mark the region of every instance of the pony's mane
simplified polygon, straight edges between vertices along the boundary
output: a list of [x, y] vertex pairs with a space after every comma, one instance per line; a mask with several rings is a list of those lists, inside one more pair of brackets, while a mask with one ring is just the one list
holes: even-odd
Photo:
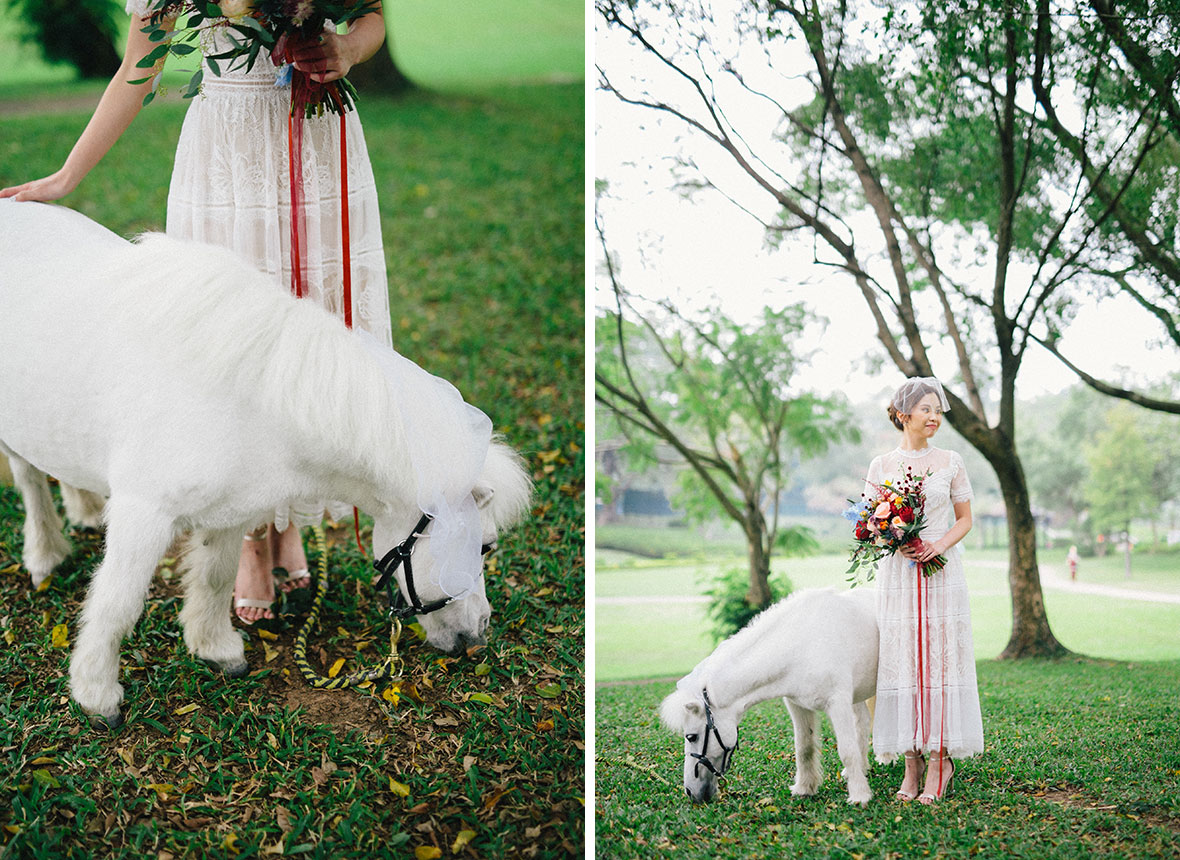
[[329, 461], [360, 466], [381, 481], [412, 488], [413, 477], [397, 408], [414, 408], [417, 427], [428, 430], [444, 451], [449, 432], [430, 412], [429, 403], [395, 405], [380, 366], [355, 334], [314, 302], [296, 300], [232, 251], [156, 234], [145, 234], [129, 247], [117, 267], [125, 270], [111, 279], [112, 289], [126, 292], [126, 300], [112, 305], [139, 309], [137, 326], [145, 326], [157, 337], [160, 361], [173, 361], [180, 369], [198, 367], [207, 376], [196, 382], [236, 394], [243, 407], [276, 417], [276, 424], [300, 429]]
[[755, 648], [770, 631], [789, 629], [790, 620], [785, 617], [811, 596], [829, 591], [827, 589], [805, 589], [792, 594], [768, 607], [757, 615], [744, 627], [722, 642], [687, 675], [678, 681], [676, 690], [661, 703], [660, 712], [661, 722], [671, 731], [680, 731], [684, 725], [685, 705], [694, 700], [699, 700], [702, 689], [716, 688], [715, 679], [720, 668], [740, 663], [747, 677], [761, 669], [766, 671], [766, 681], [777, 668], [771, 661], [742, 660], [743, 655]]

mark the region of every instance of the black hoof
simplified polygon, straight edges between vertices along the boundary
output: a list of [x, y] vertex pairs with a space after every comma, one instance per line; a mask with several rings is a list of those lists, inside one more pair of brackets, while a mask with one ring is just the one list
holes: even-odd
[[202, 659], [202, 662], [214, 671], [232, 678], [238, 678], [246, 676], [249, 671], [249, 666], [247, 662], [243, 661], [239, 664], [225, 665], [212, 660]]
[[112, 732], [123, 726], [124, 720], [120, 712], [116, 711], [113, 715], [107, 716], [96, 714], [92, 714], [88, 715], [88, 719], [92, 727], [101, 731], [108, 731]]

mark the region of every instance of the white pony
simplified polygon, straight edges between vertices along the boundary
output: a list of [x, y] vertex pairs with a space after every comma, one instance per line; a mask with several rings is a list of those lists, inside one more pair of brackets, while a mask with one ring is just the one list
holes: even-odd
[[[466, 595], [445, 588], [456, 555], [448, 537], [429, 527], [413, 552], [415, 584], [421, 603], [461, 597], [420, 620], [432, 645], [450, 653], [482, 641], [490, 612], [483, 587], [479, 546], [522, 517], [531, 489], [517, 454], [485, 433], [482, 448], [463, 447], [474, 435], [453, 419], [471, 412], [453, 389], [385, 348], [376, 348], [312, 302], [295, 300], [229, 251], [152, 234], [132, 244], [64, 207], [1, 201], [0, 207], [0, 452], [8, 454], [26, 506], [24, 558], [34, 577], [46, 575], [68, 553], [44, 474], [105, 497], [106, 553], [93, 575], [70, 664], [71, 693], [85, 711], [117, 726], [123, 691], [118, 681], [120, 642], [137, 621], [157, 562], [177, 534], [192, 532], [185, 564], [185, 601], [180, 618], [190, 652], [232, 675], [246, 672], [243, 643], [232, 627], [228, 610], [242, 535], [291, 500], [335, 500], [356, 505], [375, 517], [374, 550], [379, 557], [410, 534], [419, 521], [424, 469], [456, 508], [470, 508], [469, 532], [476, 532]], [[403, 361], [410, 382], [398, 389], [389, 366]], [[447, 389], [459, 408], [441, 406]], [[406, 566], [395, 571], [404, 593]], [[414, 459], [414, 446], [430, 455]]]
[[677, 689], [661, 703], [660, 715], [665, 727], [685, 737], [684, 788], [692, 802], [708, 802], [717, 792], [718, 778], [726, 772], [738, 747], [738, 726], [746, 711], [756, 703], [781, 696], [790, 713], [794, 729], [796, 776], [791, 793], [802, 796], [815, 794], [823, 779], [820, 751], [822, 738], [819, 711], [829, 714], [848, 785], [848, 803], [866, 805], [872, 796], [866, 777], [870, 722], [866, 701], [875, 694], [878, 650], [874, 592], [864, 589], [840, 592], [825, 589], [801, 591], [759, 613], [746, 627], [722, 643], [677, 684]]

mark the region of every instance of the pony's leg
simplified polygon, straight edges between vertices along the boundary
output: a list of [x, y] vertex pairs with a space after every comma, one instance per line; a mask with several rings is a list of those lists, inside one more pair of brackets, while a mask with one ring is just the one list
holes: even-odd
[[791, 788], [792, 795], [807, 796], [815, 794], [823, 781], [821, 756], [822, 736], [818, 712], [807, 709], [787, 698], [782, 699], [790, 712], [794, 731], [796, 770], [795, 780]]
[[45, 473], [32, 466], [26, 461], [0, 445], [0, 451], [8, 455], [15, 485], [21, 494], [25, 509], [25, 517], [23, 529], [24, 539], [22, 560], [30, 575], [33, 587], [37, 588], [46, 580], [57, 566], [69, 555], [71, 548], [63, 533], [63, 523], [57, 512]]
[[865, 750], [860, 738], [859, 718], [850, 702], [841, 702], [832, 704], [827, 712], [836, 736], [838, 753], [843, 764], [848, 786], [848, 802], [852, 804], [866, 805], [873, 795], [867, 781], [865, 769]]
[[87, 714], [101, 716], [112, 728], [123, 722], [118, 709], [124, 692], [118, 681], [120, 643], [139, 619], [152, 576], [160, 558], [167, 550], [174, 536], [174, 523], [149, 502], [113, 496], [107, 506], [106, 556], [95, 572], [82, 610], [80, 626], [70, 665], [70, 684], [73, 697]]
[[869, 767], [868, 755], [872, 721], [872, 714], [866, 701], [854, 703], [853, 708], [857, 729], [857, 737], [866, 774]]
[[95, 493], [79, 489], [61, 482], [60, 488], [67, 519], [77, 527], [95, 530], [100, 530], [102, 526], [102, 518], [105, 505], [105, 498]]
[[231, 676], [242, 676], [248, 671], [242, 639], [232, 627], [229, 610], [244, 526], [235, 529], [214, 531], [199, 531], [192, 534], [187, 544], [183, 561], [185, 598], [180, 614], [186, 645], [191, 653]]

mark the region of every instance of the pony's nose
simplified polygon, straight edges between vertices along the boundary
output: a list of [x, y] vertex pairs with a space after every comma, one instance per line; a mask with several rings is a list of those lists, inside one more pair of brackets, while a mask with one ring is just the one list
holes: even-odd
[[470, 649], [474, 647], [481, 647], [487, 645], [487, 639], [484, 632], [480, 631], [479, 633], [472, 635], [461, 633], [456, 636], [454, 654], [461, 655], [465, 653]]

